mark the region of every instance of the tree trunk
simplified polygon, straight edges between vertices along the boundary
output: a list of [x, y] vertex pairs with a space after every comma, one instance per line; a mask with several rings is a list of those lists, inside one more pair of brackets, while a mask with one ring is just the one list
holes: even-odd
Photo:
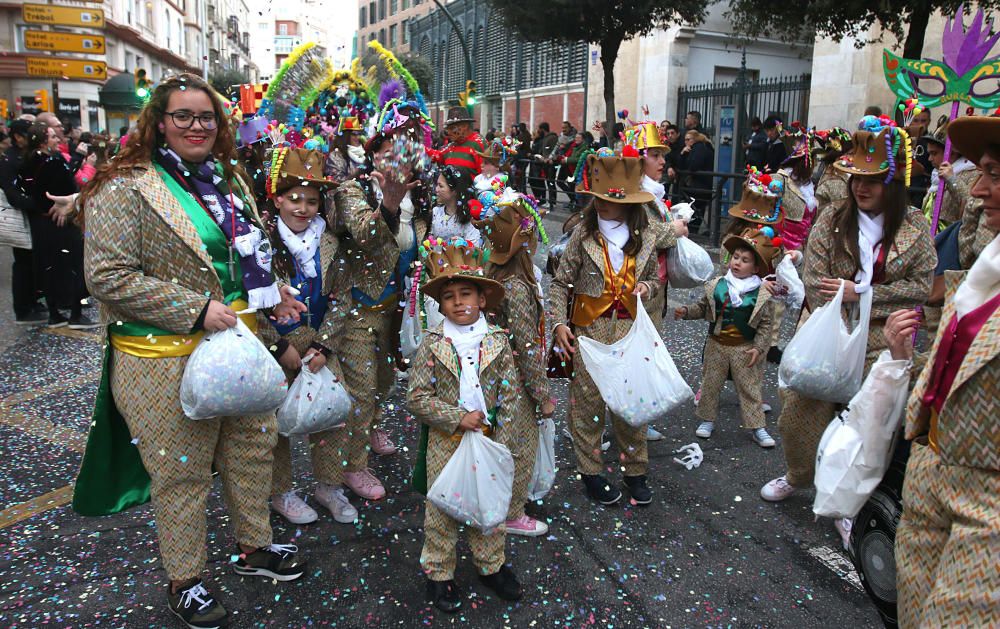
[[912, 9], [909, 22], [907, 34], [904, 44], [903, 51], [903, 57], [909, 59], [921, 59], [926, 31], [931, 13], [930, 3], [925, 0], [917, 0], [911, 5]]
[[614, 68], [622, 41], [621, 35], [610, 33], [601, 41], [601, 61], [604, 73], [604, 97], [606, 109], [605, 119], [605, 134], [608, 140], [608, 146], [613, 148], [616, 137], [614, 131], [616, 119], [615, 96]]

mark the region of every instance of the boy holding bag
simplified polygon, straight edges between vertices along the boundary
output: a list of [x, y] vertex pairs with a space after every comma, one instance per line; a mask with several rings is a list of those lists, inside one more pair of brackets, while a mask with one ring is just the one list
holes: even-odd
[[[483, 265], [486, 255], [463, 239], [457, 238], [446, 244], [438, 240], [424, 242], [423, 252], [430, 279], [420, 290], [437, 301], [445, 320], [441, 326], [427, 331], [412, 363], [407, 402], [412, 415], [425, 426], [416, 470], [425, 465], [427, 486], [432, 486], [458, 448], [466, 431], [479, 431], [502, 444], [507, 437], [515, 406], [517, 376], [509, 343], [503, 330], [487, 323], [483, 311], [496, 308], [505, 293], [501, 284], [484, 276]], [[461, 595], [454, 580], [459, 523], [428, 500], [425, 515], [425, 540], [420, 561], [427, 576], [427, 598], [439, 609], [452, 614], [461, 608]], [[513, 573], [504, 563], [505, 530], [502, 525], [487, 535], [474, 528], [468, 529], [469, 540], [481, 581], [504, 600], [519, 600], [522, 589]], [[496, 480], [505, 485], [508, 495], [513, 481], [512, 477]]]

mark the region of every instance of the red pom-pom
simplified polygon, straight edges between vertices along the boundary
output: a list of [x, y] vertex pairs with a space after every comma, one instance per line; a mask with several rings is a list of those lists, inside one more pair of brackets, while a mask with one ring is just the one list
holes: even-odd
[[468, 202], [470, 213], [473, 219], [479, 220], [481, 213], [483, 209], [482, 203], [477, 199], [473, 199]]
[[665, 205], [668, 209], [672, 208], [672, 203], [670, 199], [665, 199], [663, 200]]
[[759, 177], [759, 180], [763, 185], [767, 186], [771, 183], [772, 179], [770, 175], [768, 174], [764, 174]]
[[625, 145], [622, 150], [622, 157], [640, 157], [637, 149], [630, 145]]
[[772, 239], [772, 245], [775, 247], [781, 247], [783, 240], [781, 237], [776, 237]]

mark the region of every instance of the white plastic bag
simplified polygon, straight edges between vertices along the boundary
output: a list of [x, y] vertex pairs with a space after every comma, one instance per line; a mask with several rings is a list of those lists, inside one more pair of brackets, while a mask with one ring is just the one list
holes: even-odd
[[264, 345], [239, 318], [236, 326], [225, 330], [206, 334], [188, 359], [181, 381], [180, 400], [185, 415], [192, 419], [207, 419], [217, 417], [236, 417], [272, 413], [285, 399], [287, 386], [283, 371]]
[[543, 418], [543, 422], [539, 427], [539, 442], [529, 486], [528, 499], [532, 501], [542, 500], [553, 487], [558, 469], [556, 464], [554, 443], [555, 435], [555, 425], [552, 417]]
[[466, 431], [458, 447], [428, 491], [427, 497], [436, 506], [458, 522], [473, 526], [488, 534], [505, 521], [511, 500], [514, 474], [514, 460], [508, 448], [488, 438], [478, 431]]
[[798, 274], [797, 270], [791, 260], [791, 254], [786, 254], [779, 263], [776, 268], [776, 286], [781, 299], [790, 307], [794, 309], [800, 308], [803, 302], [805, 294], [804, 285]]
[[403, 357], [407, 359], [412, 358], [420, 344], [423, 337], [423, 332], [419, 312], [411, 313], [411, 307], [405, 306], [403, 313], [402, 322], [400, 330], [400, 351]]
[[426, 330], [432, 330], [442, 324], [445, 318], [440, 312], [438, 302], [429, 296], [424, 296], [424, 314], [426, 318]]
[[677, 238], [676, 246], [667, 251], [667, 270], [669, 285], [674, 288], [692, 288], [702, 285], [712, 278], [716, 270], [710, 254], [705, 249], [686, 237]]
[[848, 408], [836, 416], [824, 432], [817, 451], [815, 480], [816, 492], [813, 508], [815, 515], [836, 518], [854, 518], [881, 481], [891, 461], [904, 408], [908, 398], [909, 361], [893, 360], [888, 351], [883, 351], [859, 391], [850, 402]]
[[311, 372], [304, 361], [302, 369], [289, 388], [284, 402], [277, 411], [278, 433], [284, 436], [299, 434], [310, 434], [320, 432], [344, 425], [350, 412], [352, 401], [349, 394], [341, 382], [336, 381], [332, 372], [325, 366], [316, 373]]
[[832, 300], [812, 313], [810, 317], [797, 331], [786, 347], [779, 368], [779, 386], [789, 388], [808, 398], [846, 404], [860, 389], [864, 378], [864, 368], [873, 291], [869, 290], [860, 295], [860, 308], [852, 309], [859, 314], [852, 331], [848, 330], [841, 313], [842, 309], [844, 285], [842, 281], [840, 288]]
[[628, 333], [621, 339], [609, 346], [584, 336], [578, 336], [579, 349], [588, 373], [596, 385], [609, 409], [630, 425], [638, 427], [660, 418], [693, 397], [693, 392], [679, 373], [671, 357], [642, 304], [641, 298], [637, 298], [637, 316]]

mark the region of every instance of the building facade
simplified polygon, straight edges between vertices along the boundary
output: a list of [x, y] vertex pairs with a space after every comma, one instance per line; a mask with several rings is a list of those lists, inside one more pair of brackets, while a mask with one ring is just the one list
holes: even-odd
[[246, 0], [202, 0], [207, 2], [205, 22], [210, 76], [230, 72], [239, 73], [252, 83], [258, 79], [257, 66], [251, 61], [250, 50], [250, 42], [251, 28], [249, 7]]
[[435, 10], [432, 0], [358, 0], [358, 27], [354, 55], [363, 55], [369, 41], [378, 40], [382, 45], [399, 54], [410, 52], [414, 49], [411, 40], [413, 22]]
[[[458, 0], [446, 5], [461, 28], [470, 53], [473, 80], [477, 81], [478, 99], [474, 114], [482, 133], [492, 130], [508, 131], [513, 124], [523, 122], [533, 129], [541, 122], [548, 122], [556, 132], [564, 119], [580, 130], [587, 97], [586, 74], [587, 44], [539, 43], [524, 42], [505, 27], [486, 0]], [[458, 93], [465, 90], [466, 68], [461, 44], [453, 26], [440, 9], [410, 23], [411, 52], [427, 59], [434, 69], [434, 81], [429, 94], [425, 94], [434, 122], [440, 126], [450, 103], [457, 103]]]
[[332, 41], [329, 26], [331, 18], [336, 15], [331, 4], [323, 0], [283, 0], [281, 11], [276, 11], [269, 0], [252, 0], [252, 16], [251, 58], [259, 69], [259, 82], [268, 83], [289, 54], [302, 43], [313, 42], [322, 49], [324, 55], [330, 56], [336, 68], [350, 62], [348, 57], [345, 61], [342, 57], [349, 54], [346, 41]]

